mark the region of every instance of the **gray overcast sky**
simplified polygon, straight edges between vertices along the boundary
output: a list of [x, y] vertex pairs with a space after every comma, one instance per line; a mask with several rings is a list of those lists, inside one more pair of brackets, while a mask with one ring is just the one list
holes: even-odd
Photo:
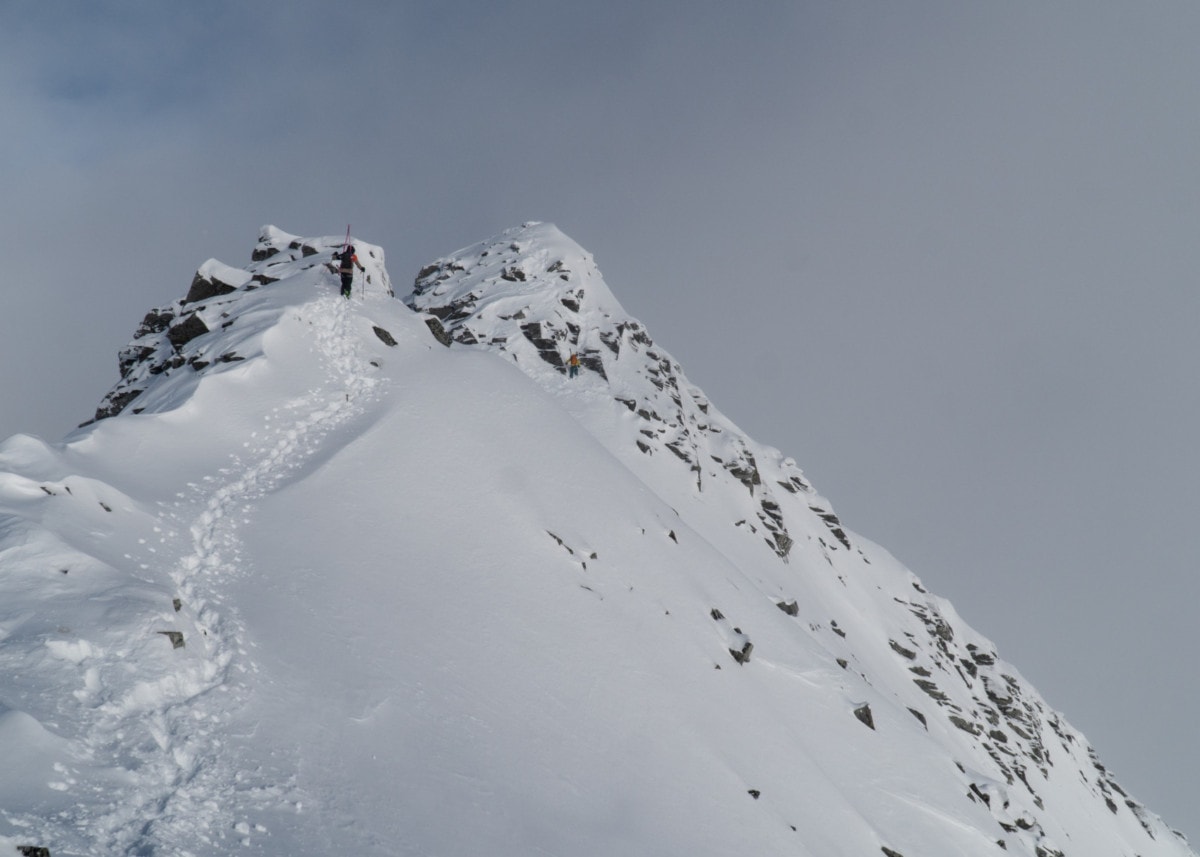
[[593, 253], [612, 290], [718, 406], [754, 436], [795, 457], [851, 528], [890, 549], [982, 632], [1087, 736], [1124, 785], [1176, 828], [1200, 838], [1194, 714], [1200, 695], [1191, 661], [1200, 541], [1196, 440], [1200, 436], [1197, 229], [1200, 200], [1200, 7], [1194, 0], [947, 2], [502, 2], [368, 0], [192, 3], [8, 0], [0, 11], [0, 165], [4, 203], [0, 212], [0, 438], [21, 431], [56, 439], [88, 416], [116, 377], [116, 355], [147, 310], [184, 294], [194, 269], [209, 256], [241, 266], [265, 222], [304, 235], [354, 233], [385, 248], [400, 290], [423, 263], [526, 220], [551, 220]]

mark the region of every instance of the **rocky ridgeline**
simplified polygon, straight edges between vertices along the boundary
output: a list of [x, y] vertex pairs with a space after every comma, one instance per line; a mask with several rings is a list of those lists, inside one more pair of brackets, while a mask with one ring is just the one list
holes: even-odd
[[[135, 414], [142, 410], [137, 401], [157, 377], [181, 371], [198, 372], [243, 360], [248, 356], [228, 347], [232, 338], [208, 334], [229, 329], [238, 323], [238, 303], [251, 292], [307, 273], [311, 276], [300, 285], [311, 289], [314, 281], [339, 282], [330, 268], [334, 254], [342, 250], [342, 237], [302, 238], [284, 232], [272, 226], [264, 226], [252, 253], [250, 266], [239, 270], [211, 258], [198, 268], [186, 296], [166, 306], [150, 310], [136, 330], [133, 341], [119, 352], [118, 366], [121, 379], [100, 403], [92, 422], [119, 414], [128, 408]], [[356, 241], [357, 254], [367, 272], [356, 275], [355, 290], [393, 295], [381, 248]]]
[[[655, 344], [642, 325], [626, 313], [608, 290], [591, 256], [551, 224], [529, 223], [432, 263], [421, 270], [406, 301], [413, 309], [434, 316], [455, 343], [499, 351], [548, 389], [562, 389], [571, 353], [579, 355], [582, 386], [606, 389], [616, 404], [638, 416], [640, 423], [631, 443], [644, 456], [669, 456], [689, 472], [698, 492], [732, 482], [743, 485], [750, 501], [737, 525], [758, 536], [784, 561], [795, 545], [788, 518], [796, 513], [815, 516], [829, 536], [821, 542], [827, 552], [852, 547], [836, 516], [813, 490], [793, 461], [752, 443], [686, 379], [679, 364]], [[781, 502], [787, 494], [804, 500], [801, 504]]]
[[[943, 601], [928, 593], [913, 575], [885, 571], [871, 561], [875, 550], [849, 534], [791, 460], [747, 437], [686, 380], [681, 368], [614, 299], [589, 254], [551, 225], [531, 222], [423, 267], [405, 304], [420, 314], [442, 344], [490, 350], [511, 361], [545, 390], [565, 398], [567, 408], [600, 419], [599, 440], [623, 445], [616, 451], [640, 476], [720, 497], [719, 508], [737, 513], [727, 523], [753, 537], [766, 562], [780, 571], [776, 606], [819, 639], [833, 662], [895, 699], [905, 722], [910, 714], [927, 731], [951, 736], [964, 800], [983, 806], [995, 821], [996, 843], [1038, 857], [1068, 855], [1044, 829], [1055, 826], [1054, 788], [1068, 781], [1088, 790], [1099, 814], [1118, 818], [1114, 830], [1132, 827], [1158, 842], [1177, 835], [1122, 790], [1080, 733], [1072, 728]], [[301, 239], [266, 226], [245, 270], [211, 260], [200, 267], [185, 298], [149, 313], [120, 357], [121, 382], [106, 397], [95, 418], [139, 409], [156, 376], [186, 371], [197, 377], [254, 355], [253, 335], [238, 339], [239, 324], [251, 328], [257, 289], [335, 287], [337, 277], [325, 269], [341, 238]], [[710, 615], [737, 665], [773, 655], [765, 644], [756, 650], [757, 629], [714, 605]], [[360, 257], [368, 269], [367, 291], [392, 295], [380, 248], [357, 242]], [[820, 587], [808, 588], [816, 568], [838, 580], [829, 597], [816, 597]], [[851, 713], [873, 731], [882, 718], [864, 702]], [[876, 616], [889, 633], [872, 636], [863, 616]], [[568, 379], [568, 357], [579, 354], [580, 378]], [[551, 532], [549, 536], [574, 555], [577, 551]]]
[[[1047, 809], [1038, 785], [1052, 780], [1056, 766], [1061, 769], [1058, 776], [1081, 780], [1114, 816], [1127, 810], [1152, 840], [1163, 834], [1178, 836], [1123, 790], [1079, 732], [1063, 720], [1002, 660], [990, 645], [965, 641], [932, 597], [916, 582], [917, 597], [894, 599], [924, 626], [923, 632], [906, 633], [904, 640], [888, 640], [893, 653], [906, 665], [914, 685], [933, 702], [952, 725], [972, 738], [995, 764], [995, 770], [984, 772], [958, 764], [968, 787], [967, 798], [986, 805], [1002, 830], [1011, 836], [1026, 838], [1031, 851], [1041, 857], [1061, 857], [1062, 852], [1046, 842], [1038, 815]], [[915, 706], [909, 710], [925, 725], [927, 719]], [[996, 769], [1003, 776], [1003, 784], [994, 779]]]
[[[436, 320], [434, 327], [454, 343], [500, 352], [546, 389], [560, 393], [569, 382], [610, 397], [615, 406], [637, 416], [637, 431], [627, 440], [642, 456], [663, 457], [684, 469], [698, 492], [737, 489], [747, 514], [732, 523], [758, 536], [780, 559], [787, 560], [798, 539], [813, 533], [832, 572], [845, 583], [846, 575], [868, 575], [869, 560], [792, 461], [749, 439], [688, 382], [680, 367], [614, 299], [590, 255], [550, 224], [530, 223], [431, 263], [420, 271], [406, 303]], [[959, 763], [964, 799], [984, 805], [996, 821], [997, 842], [1018, 840], [1037, 857], [1061, 857], [1062, 853], [1042, 828], [1048, 812], [1038, 785], [1059, 777], [1081, 780], [1114, 816], [1128, 812], [1150, 838], [1178, 836], [1122, 790], [1085, 740], [945, 605], [910, 575], [908, 595], [885, 585], [886, 610], [905, 614], [894, 625], [906, 629], [902, 638], [887, 641], [902, 683], [897, 692], [915, 718], [928, 729], [935, 711], [992, 765]], [[776, 605], [787, 614], [807, 618], [844, 669], [858, 669], [870, 685], [893, 684], [866, 666], [868, 640], [851, 640], [834, 619], [815, 622], [802, 614], [802, 591], [793, 599], [781, 598]], [[712, 616], [725, 634], [732, 659], [742, 665], [755, 651], [751, 636], [714, 608]], [[580, 379], [567, 381], [569, 354], [580, 356]], [[865, 726], [876, 728], [869, 705], [852, 712]]]

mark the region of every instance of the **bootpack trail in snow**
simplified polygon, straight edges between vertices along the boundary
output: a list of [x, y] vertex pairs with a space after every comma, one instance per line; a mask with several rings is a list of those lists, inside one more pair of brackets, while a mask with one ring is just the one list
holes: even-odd
[[[57, 844], [53, 854], [190, 855], [192, 848], [232, 845], [228, 838], [266, 830], [244, 816], [296, 803], [291, 784], [276, 782], [244, 769], [226, 729], [248, 698], [256, 668], [248, 651], [244, 624], [222, 593], [228, 580], [251, 572], [243, 555], [238, 529], [252, 519], [256, 501], [284, 481], [318, 450], [327, 433], [361, 415], [379, 393], [376, 380], [368, 376], [367, 362], [358, 355], [350, 323], [358, 311], [340, 296], [325, 295], [299, 308], [300, 318], [313, 326], [313, 344], [328, 367], [325, 383], [267, 414], [263, 432], [253, 431], [229, 466], [192, 484], [157, 515], [158, 547], [146, 547], [147, 557], [126, 556], [130, 561], [167, 566], [178, 593], [176, 607], [182, 639], [159, 630], [187, 653], [168, 674], [137, 684], [119, 698], [103, 702], [95, 710], [75, 750], [89, 765], [107, 766], [113, 773], [113, 787], [97, 797], [101, 806], [79, 807], [73, 822], [79, 839], [63, 843], [64, 819], [14, 819], [32, 838], [53, 836]], [[80, 664], [84, 696], [102, 697], [96, 666]], [[63, 789], [77, 785], [69, 769], [62, 767]]]

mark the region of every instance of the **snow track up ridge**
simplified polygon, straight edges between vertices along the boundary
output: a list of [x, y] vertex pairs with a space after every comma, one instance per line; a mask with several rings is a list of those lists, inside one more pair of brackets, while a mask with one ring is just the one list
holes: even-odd
[[[135, 683], [125, 694], [100, 706], [83, 739], [87, 758], [110, 761], [128, 784], [114, 791], [100, 812], [80, 813], [81, 853], [190, 857], [198, 847], [203, 853], [233, 847], [252, 825], [242, 814], [286, 803], [288, 784], [261, 781], [238, 765], [236, 745], [225, 736], [232, 718], [249, 697], [256, 668], [245, 646], [245, 629], [235, 607], [225, 601], [226, 582], [247, 573], [238, 529], [253, 516], [254, 502], [278, 486], [319, 448], [322, 440], [331, 430], [360, 416], [378, 393], [351, 326], [357, 310], [340, 297], [324, 296], [297, 309], [303, 321], [311, 323], [314, 344], [328, 370], [323, 384], [265, 416], [265, 430], [245, 439], [242, 453], [218, 474], [205, 477], [158, 514], [160, 531], [175, 534], [175, 559], [158, 552], [154, 562], [169, 562], [178, 600], [176, 623], [184, 641], [164, 674]], [[62, 818], [54, 824], [31, 824], [52, 839], [62, 836]]]

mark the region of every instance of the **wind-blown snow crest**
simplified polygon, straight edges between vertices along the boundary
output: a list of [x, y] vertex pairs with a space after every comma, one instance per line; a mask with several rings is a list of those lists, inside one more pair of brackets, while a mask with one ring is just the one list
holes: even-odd
[[206, 261], [185, 298], [150, 313], [121, 357], [121, 379], [91, 422], [55, 445], [19, 435], [0, 445], [0, 760], [0, 855], [43, 846], [53, 854], [288, 855], [673, 854], [1187, 857], [1187, 845], [1118, 785], [1085, 740], [973, 629], [885, 551], [845, 528], [791, 460], [741, 433], [616, 301], [590, 256], [553, 226], [531, 222], [423, 268], [406, 303], [395, 302], [380, 248], [355, 242], [368, 270], [346, 302], [327, 264], [342, 238], [303, 239], [266, 226], [247, 268]]

